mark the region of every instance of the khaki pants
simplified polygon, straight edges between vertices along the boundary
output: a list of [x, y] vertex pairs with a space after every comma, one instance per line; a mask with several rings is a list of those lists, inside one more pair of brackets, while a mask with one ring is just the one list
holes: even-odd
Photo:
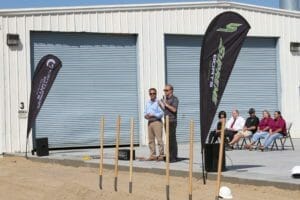
[[244, 138], [248, 137], [252, 135], [252, 132], [247, 130], [246, 131], [242, 131], [242, 130], [237, 133], [241, 135], [242, 135], [243, 139]]
[[159, 156], [163, 156], [164, 154], [164, 146], [162, 138], [162, 128], [163, 126], [161, 121], [154, 121], [156, 122], [151, 122], [148, 126], [148, 137], [149, 143], [150, 155], [152, 156], [156, 156], [155, 138], [156, 138], [159, 148]]

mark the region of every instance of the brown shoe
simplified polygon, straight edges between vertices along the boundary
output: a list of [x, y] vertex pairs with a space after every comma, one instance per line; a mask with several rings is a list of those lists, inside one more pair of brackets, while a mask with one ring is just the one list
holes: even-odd
[[145, 160], [150, 161], [156, 161], [157, 159], [157, 157], [155, 156], [151, 156], [147, 159]]
[[164, 156], [159, 156], [157, 159], [157, 161], [164, 161]]
[[262, 144], [260, 147], [259, 145], [259, 150], [264, 151], [264, 146]]

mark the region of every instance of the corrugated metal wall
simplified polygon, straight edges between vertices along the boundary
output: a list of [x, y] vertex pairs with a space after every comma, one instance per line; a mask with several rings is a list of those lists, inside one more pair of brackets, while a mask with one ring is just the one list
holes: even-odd
[[[0, 62], [4, 69], [2, 81], [4, 85], [0, 92], [4, 94], [4, 100], [0, 106], [5, 110], [0, 123], [5, 140], [3, 142], [3, 151], [10, 152], [24, 150], [25, 146], [26, 125], [27, 119], [19, 117], [18, 106], [20, 102], [25, 102], [25, 109], [28, 110], [28, 105], [30, 85], [30, 31], [90, 32], [111, 33], [138, 33], [138, 60], [140, 85], [139, 86], [139, 96], [141, 105], [145, 105], [145, 100], [148, 99], [147, 88], [152, 87], [157, 87], [161, 97], [162, 89], [165, 83], [164, 34], [204, 34], [209, 22], [219, 13], [228, 10], [238, 12], [248, 20], [252, 28], [248, 35], [262, 37], [279, 37], [279, 50], [278, 60], [281, 72], [281, 101], [283, 114], [287, 120], [294, 122], [293, 130], [300, 138], [300, 121], [299, 117], [300, 107], [299, 93], [300, 77], [300, 57], [291, 54], [289, 50], [290, 41], [299, 42], [300, 26], [300, 14], [255, 7], [241, 5], [233, 3], [185, 3], [179, 4], [109, 7], [82, 8], [36, 9], [32, 11], [0, 11], [1, 38], [0, 42], [2, 54]], [[6, 44], [6, 33], [19, 33], [21, 44], [18, 48], [9, 48]], [[146, 144], [146, 122], [140, 125], [142, 143]], [[139, 118], [143, 118], [141, 109]]]

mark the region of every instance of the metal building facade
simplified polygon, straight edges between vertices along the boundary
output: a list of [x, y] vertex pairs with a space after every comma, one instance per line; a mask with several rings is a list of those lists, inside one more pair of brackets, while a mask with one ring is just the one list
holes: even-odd
[[[131, 34], [137, 34], [138, 76], [138, 96], [140, 108], [139, 113], [140, 122], [139, 127], [141, 144], [146, 144], [146, 123], [143, 119], [143, 110], [145, 102], [148, 98], [148, 88], [155, 87], [159, 90], [158, 96], [162, 96], [162, 90], [165, 83], [165, 44], [164, 39], [166, 34], [195, 35], [203, 35], [210, 21], [219, 13], [230, 10], [239, 13], [246, 18], [251, 26], [248, 36], [255, 37], [266, 37], [277, 38], [278, 65], [280, 74], [279, 80], [279, 100], [280, 108], [286, 120], [294, 123], [292, 131], [295, 136], [300, 137], [300, 58], [299, 54], [290, 53], [290, 42], [300, 42], [300, 13], [296, 12], [273, 9], [234, 3], [187, 3], [111, 6], [102, 6], [59, 8], [0, 10], [0, 142], [0, 153], [25, 151], [25, 142], [27, 119], [26, 114], [19, 112], [20, 103], [24, 101], [24, 110], [28, 110], [31, 81], [31, 58], [30, 31], [77, 32]], [[15, 33], [20, 35], [20, 46], [11, 48], [6, 45], [6, 33]]]

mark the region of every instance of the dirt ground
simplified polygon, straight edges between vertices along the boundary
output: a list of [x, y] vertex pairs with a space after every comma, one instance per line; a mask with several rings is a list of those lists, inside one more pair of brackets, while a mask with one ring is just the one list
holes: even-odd
[[[129, 176], [128, 172], [120, 171], [118, 179], [118, 192], [115, 192], [113, 187], [114, 177], [114, 172], [111, 170], [104, 170], [103, 185], [103, 190], [99, 189], [98, 184], [99, 178], [98, 169], [85, 167], [71, 167], [54, 164], [49, 164], [30, 161], [23, 158], [11, 157], [0, 158], [0, 200], [90, 200], [94, 199], [113, 200], [141, 200], [145, 199], [154, 200], [161, 200], [166, 199], [165, 188], [165, 176], [146, 173], [133, 173], [133, 194], [128, 194], [128, 182]], [[222, 184], [231, 188], [235, 200], [251, 200], [255, 199], [268, 200], [300, 200], [300, 191], [285, 190], [272, 187], [257, 187], [249, 185], [232, 184], [223, 182]], [[170, 177], [170, 200], [181, 200], [188, 199], [188, 179], [183, 177]], [[215, 186], [215, 181], [210, 181], [204, 186], [201, 180], [193, 179], [193, 199], [209, 199], [214, 200]]]

